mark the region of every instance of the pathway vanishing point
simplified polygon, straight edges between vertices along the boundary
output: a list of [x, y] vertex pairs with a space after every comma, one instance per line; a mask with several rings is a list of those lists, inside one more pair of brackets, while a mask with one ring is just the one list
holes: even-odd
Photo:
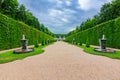
[[94, 55], [88, 54], [84, 52], [83, 51], [81, 48], [68, 44], [64, 42], [57, 42], [52, 45], [49, 45], [49, 46], [45, 48], [45, 52], [42, 54], [30, 57], [24, 59], [18, 60], [8, 63], [4, 64], [0, 64], [0, 80], [120, 80], [120, 60], [112, 59], [106, 57]]

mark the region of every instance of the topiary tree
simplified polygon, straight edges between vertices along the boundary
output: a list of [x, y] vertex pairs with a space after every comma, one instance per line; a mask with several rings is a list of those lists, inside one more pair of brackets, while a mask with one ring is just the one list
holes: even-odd
[[44, 44], [45, 42], [45, 46], [47, 44], [47, 40], [45, 40]]
[[35, 47], [39, 47], [38, 41], [36, 40], [34, 45]]
[[45, 44], [43, 40], [41, 44], [43, 47]]
[[82, 46], [82, 42], [81, 39], [79, 45]]
[[90, 43], [88, 38], [86, 41], [86, 47], [90, 47]]

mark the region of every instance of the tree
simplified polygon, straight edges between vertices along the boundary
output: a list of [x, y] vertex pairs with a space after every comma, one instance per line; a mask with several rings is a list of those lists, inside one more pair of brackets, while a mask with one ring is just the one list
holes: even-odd
[[82, 46], [82, 42], [81, 39], [79, 45]]
[[35, 40], [34, 46], [37, 47], [39, 47], [39, 44], [37, 40]]
[[112, 19], [112, 14], [111, 16], [112, 13], [111, 8], [111, 4], [109, 3], [107, 3], [103, 5], [100, 11], [100, 17], [99, 15], [100, 19], [99, 18], [100, 21], [99, 22], [101, 23]]
[[17, 0], [3, 0], [2, 5], [1, 3], [2, 13], [10, 16], [11, 17], [15, 18], [15, 14], [16, 14], [19, 3], [18, 4]]
[[92, 19], [94, 26], [100, 23], [99, 20], [100, 16], [99, 18], [99, 14], [98, 14], [96, 15], [92, 18]]
[[24, 4], [20, 5], [20, 7], [19, 7], [17, 12], [16, 19], [21, 21], [25, 22], [26, 18], [26, 9], [24, 5], [22, 5]]
[[120, 16], [120, 0], [113, 0], [111, 6], [112, 4], [112, 11], [113, 13], [112, 12], [113, 18], [116, 18]]
[[112, 3], [107, 3], [103, 5], [100, 11], [100, 23], [110, 20], [114, 19], [120, 16], [120, 0], [113, 0]]
[[54, 34], [47, 29], [49, 28], [47, 28], [42, 24], [40, 24], [39, 20], [37, 20], [39, 19], [34, 16], [33, 15], [28, 9], [27, 11], [25, 7], [22, 3], [22, 5], [18, 5], [20, 4], [16, 1], [18, 0], [0, 0], [0, 13], [7, 15], [7, 16], [15, 19], [21, 21], [30, 26], [42, 31], [48, 34], [49, 34], [53, 35]]
[[1, 8], [3, 0], [0, 0], [0, 12], [2, 12], [2, 8]]
[[86, 47], [90, 47], [90, 43], [88, 38], [86, 41]]

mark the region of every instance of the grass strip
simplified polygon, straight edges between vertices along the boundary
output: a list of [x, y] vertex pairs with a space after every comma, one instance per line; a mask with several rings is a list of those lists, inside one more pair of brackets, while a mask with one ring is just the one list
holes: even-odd
[[91, 47], [87, 47], [84, 45], [80, 46], [77, 44], [74, 45], [77, 46], [84, 49], [83, 50], [83, 51], [90, 54], [102, 56], [108, 57], [114, 59], [120, 59], [120, 51], [118, 50], [115, 51], [115, 53], [110, 53], [98, 52], [94, 51], [94, 47], [89, 46]]
[[5, 52], [0, 54], [0, 64], [9, 62], [21, 59], [26, 58], [26, 57], [35, 55], [40, 54], [44, 52], [43, 47], [46, 47], [44, 46], [39, 46], [38, 48], [34, 48], [34, 52], [26, 53], [18, 54], [14, 54], [13, 51], [11, 51]]
[[114, 59], [120, 59], [120, 51], [115, 51], [115, 53], [108, 53], [98, 52], [94, 51], [94, 48], [92, 47], [86, 48], [88, 47], [84, 47], [84, 52], [96, 55], [108, 57]]

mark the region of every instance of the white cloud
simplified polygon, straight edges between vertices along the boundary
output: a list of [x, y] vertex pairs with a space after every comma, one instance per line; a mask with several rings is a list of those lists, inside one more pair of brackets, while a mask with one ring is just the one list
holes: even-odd
[[[49, 9], [48, 12], [48, 13], [51, 17], [55, 17], [64, 18], [62, 17], [68, 18], [70, 16], [76, 13], [76, 11], [69, 9], [68, 9], [65, 8], [61, 10], [52, 8], [53, 9]], [[71, 18], [72, 17], [70, 17], [70, 18]]]
[[90, 4], [89, 6], [90, 1], [88, 0], [78, 0], [79, 8], [85, 10], [89, 10], [90, 8]]
[[62, 7], [63, 2], [60, 0], [56, 0], [56, 3], [58, 7]]
[[59, 15], [63, 14], [64, 13], [60, 10], [54, 9], [49, 9], [48, 11], [50, 16], [54, 16], [52, 17]]
[[71, 6], [72, 4], [72, 2], [68, 0], [66, 1], [65, 2], [67, 6]]
[[71, 9], [64, 9], [64, 12], [71, 14], [77, 13], [76, 12], [76, 11]]
[[60, 19], [64, 22], [67, 22], [65, 23], [69, 22], [68, 19], [64, 18]]
[[[50, 30], [52, 30], [54, 32], [60, 33], [61, 30], [63, 33], [70, 32], [68, 31], [70, 27], [70, 26], [67, 25], [73, 23], [70, 21], [75, 18], [73, 18], [73, 17], [76, 12], [76, 11], [69, 9], [65, 8], [60, 10], [55, 8], [50, 8], [52, 9], [49, 9], [47, 13], [46, 13], [41, 14], [40, 12], [40, 17], [42, 17], [45, 19], [43, 21], [43, 19], [39, 21], [45, 22], [43, 23], [47, 25], [45, 26], [48, 26]], [[46, 17], [47, 15], [47, 18], [45, 18], [43, 17]], [[72, 26], [74, 24], [70, 25]], [[56, 30], [57, 29], [59, 30]]]
[[111, 2], [113, 0], [107, 0], [107, 2]]
[[78, 8], [83, 10], [86, 11], [93, 9], [94, 9], [98, 11], [100, 10], [100, 7], [105, 3], [113, 1], [111, 0], [78, 0], [78, 4], [79, 4]]
[[63, 1], [61, 0], [48, 0], [48, 2], [56, 4], [55, 6], [58, 7], [62, 7], [63, 3]]
[[75, 30], [77, 28], [71, 28], [67, 31], [69, 32]]
[[[75, 29], [76, 26], [80, 25], [81, 22], [85, 20], [87, 19], [85, 18], [91, 17], [96, 14], [97, 14], [97, 10], [98, 12], [99, 10], [102, 5], [103, 4], [107, 2], [109, 2], [112, 0], [33, 0], [35, 1], [29, 0], [18, 0], [20, 3], [25, 5], [27, 9], [29, 9], [33, 14], [34, 15], [39, 19], [40, 23], [42, 23], [52, 31], [52, 32], [57, 33], [66, 33]], [[76, 10], [76, 6], [80, 9], [81, 10]], [[72, 5], [72, 7], [68, 7], [70, 6]]]

